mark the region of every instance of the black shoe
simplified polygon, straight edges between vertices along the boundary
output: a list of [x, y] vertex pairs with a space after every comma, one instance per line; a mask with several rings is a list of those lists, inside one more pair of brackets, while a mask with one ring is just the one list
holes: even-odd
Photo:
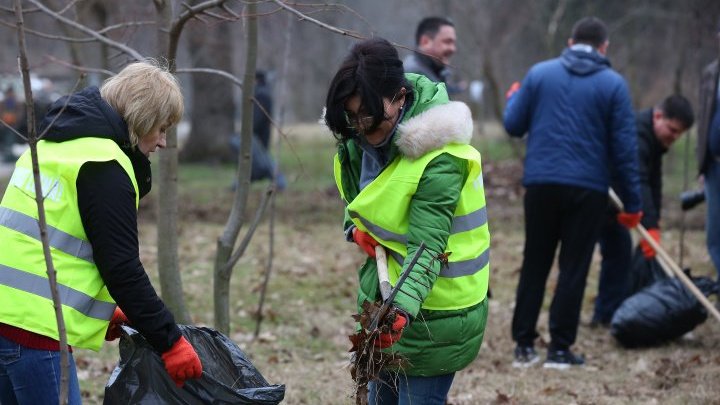
[[532, 346], [525, 346], [519, 345], [515, 347], [514, 356], [514, 360], [511, 366], [518, 368], [526, 368], [531, 366], [539, 362], [539, 357], [535, 350]]
[[547, 358], [542, 367], [547, 368], [558, 369], [563, 370], [568, 369], [572, 366], [584, 366], [585, 362], [583, 355], [576, 355], [569, 350], [548, 350]]

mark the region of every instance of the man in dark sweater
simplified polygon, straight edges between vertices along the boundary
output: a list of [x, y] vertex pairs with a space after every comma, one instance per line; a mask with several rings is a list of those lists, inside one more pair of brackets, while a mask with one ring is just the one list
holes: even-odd
[[[638, 137], [639, 171], [641, 188], [643, 217], [641, 223], [656, 241], [660, 241], [660, 223], [662, 192], [662, 158], [672, 144], [688, 129], [694, 124], [694, 114], [689, 102], [684, 96], [674, 95], [667, 98], [659, 105], [636, 113], [636, 122]], [[631, 237], [628, 229], [617, 222], [616, 217], [617, 210], [610, 208], [599, 242], [601, 248], [602, 260], [598, 292], [591, 326], [608, 326], [613, 314], [629, 293], [629, 282], [632, 245]], [[640, 245], [644, 256], [648, 259], [654, 258], [656, 253], [645, 240], [641, 240]]]
[[448, 94], [452, 95], [463, 92], [468, 84], [453, 77], [453, 71], [449, 66], [450, 60], [456, 51], [456, 31], [452, 21], [442, 17], [426, 17], [418, 24], [415, 37], [416, 41], [416, 50], [403, 60], [403, 66], [406, 73], [415, 73], [423, 75], [435, 82], [445, 83]]

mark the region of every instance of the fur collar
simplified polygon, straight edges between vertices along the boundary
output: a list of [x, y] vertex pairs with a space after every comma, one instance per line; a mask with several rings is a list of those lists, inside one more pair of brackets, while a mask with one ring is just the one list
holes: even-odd
[[452, 101], [429, 109], [403, 122], [399, 126], [395, 142], [402, 154], [412, 159], [417, 159], [430, 151], [438, 149], [450, 143], [469, 144], [473, 131], [473, 122], [470, 109], [465, 103]]

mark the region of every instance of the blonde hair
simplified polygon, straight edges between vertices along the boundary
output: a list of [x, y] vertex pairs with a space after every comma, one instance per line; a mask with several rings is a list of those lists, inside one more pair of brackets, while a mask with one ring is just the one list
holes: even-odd
[[116, 75], [105, 80], [100, 89], [101, 97], [118, 112], [128, 125], [131, 145], [136, 146], [140, 138], [145, 136], [155, 129], [163, 125], [175, 125], [181, 118], [184, 110], [183, 97], [177, 80], [167, 69], [153, 59], [129, 64]]

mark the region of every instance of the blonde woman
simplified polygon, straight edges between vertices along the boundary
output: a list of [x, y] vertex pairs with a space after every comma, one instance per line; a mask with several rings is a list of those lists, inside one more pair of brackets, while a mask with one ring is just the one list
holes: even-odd
[[[98, 350], [104, 341], [119, 337], [119, 323], [129, 323], [140, 331], [160, 355], [170, 376], [180, 387], [186, 378], [198, 378], [202, 372], [202, 365], [194, 349], [180, 333], [172, 315], [155, 292], [139, 258], [137, 223], [138, 200], [149, 192], [151, 185], [149, 154], [165, 146], [166, 129], [180, 121], [183, 110], [183, 98], [176, 79], [165, 69], [152, 62], [136, 62], [105, 81], [100, 89], [91, 87], [57, 100], [50, 108], [40, 127], [41, 131], [51, 125], [44, 139], [37, 143], [50, 244], [63, 304], [69, 346]], [[57, 402], [60, 381], [58, 335], [38, 227], [30, 156], [28, 151], [20, 157], [0, 205], [0, 310], [0, 404], [40, 404]], [[81, 403], [78, 381], [71, 355], [70, 405]]]

